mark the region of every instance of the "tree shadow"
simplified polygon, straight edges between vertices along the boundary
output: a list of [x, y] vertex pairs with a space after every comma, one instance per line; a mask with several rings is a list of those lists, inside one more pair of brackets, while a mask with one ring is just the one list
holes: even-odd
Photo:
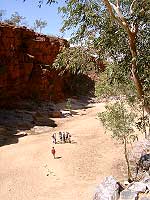
[[58, 157], [55, 157], [55, 159], [59, 159], [63, 157], [60, 156], [56, 156]]
[[[0, 111], [0, 147], [6, 145], [8, 145], [18, 143], [19, 139], [20, 138], [26, 136], [26, 131], [30, 130], [36, 126], [40, 126], [55, 127], [57, 126], [56, 122], [49, 116], [49, 113], [55, 111], [59, 111], [62, 109], [66, 110], [65, 103], [64, 101], [62, 104], [55, 104], [51, 102], [36, 102], [32, 100], [19, 100], [18, 102], [14, 100], [14, 105], [8, 102], [5, 107], [5, 109], [3, 109], [4, 105]], [[72, 115], [79, 115], [78, 109], [83, 109], [83, 111], [86, 111], [86, 109], [90, 108], [88, 105], [91, 100], [92, 100], [93, 96], [78, 96], [76, 97], [72, 95], [71, 103]], [[94, 83], [92, 80], [91, 85], [93, 89]], [[85, 113], [81, 114], [85, 116]]]
[[77, 144], [77, 142], [73, 140], [72, 140], [70, 144]]
[[[4, 144], [2, 145], [3, 146], [3, 145], [10, 145], [10, 144], [15, 144], [15, 143], [18, 143], [19, 140], [19, 138], [27, 136], [26, 132], [25, 134], [13, 135], [12, 136], [6, 138], [5, 142], [4, 142]], [[1, 145], [0, 146], [1, 146]]]
[[16, 110], [11, 110], [1, 109], [0, 112], [0, 146], [8, 145], [18, 143], [19, 139], [20, 138], [28, 135], [27, 134], [25, 131], [31, 130], [34, 126], [41, 126], [56, 127], [57, 125], [54, 120], [50, 119], [46, 113], [42, 113], [34, 111], [20, 110], [14, 109]]

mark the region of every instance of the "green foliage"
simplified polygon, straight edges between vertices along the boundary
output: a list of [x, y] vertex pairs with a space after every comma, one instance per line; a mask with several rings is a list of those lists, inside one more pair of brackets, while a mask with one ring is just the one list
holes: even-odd
[[36, 19], [34, 23], [34, 29], [36, 32], [38, 28], [40, 33], [41, 33], [42, 29], [46, 27], [47, 26], [47, 22], [45, 20], [37, 19]]
[[58, 55], [54, 63], [53, 62], [53, 67], [57, 69], [61, 69], [61, 73], [64, 73], [65, 71], [69, 71], [74, 74], [84, 74], [88, 72], [93, 70], [98, 71], [98, 65], [96, 64], [95, 57], [93, 57], [87, 49], [83, 47], [71, 47], [69, 48], [64, 48], [62, 52], [59, 54]]
[[[119, 84], [125, 87], [126, 80], [131, 79], [137, 89], [136, 81], [132, 79], [133, 70], [131, 73], [131, 67], [134, 58], [136, 62], [136, 69], [134, 72], [139, 78], [139, 82], [142, 86], [142, 91], [144, 94], [145, 101], [147, 105], [149, 104], [150, 82], [149, 50], [150, 30], [149, 22], [150, 6], [150, 1], [146, 0], [136, 0], [138, 1], [123, 0], [119, 1], [109, 0], [100, 1], [96, 0], [75, 1], [71, 0], [66, 0], [63, 7], [59, 8], [59, 12], [62, 13], [63, 19], [64, 17], [64, 22], [61, 31], [72, 30], [72, 42], [83, 43], [86, 47], [88, 51], [92, 49], [93, 55], [97, 55], [105, 60], [109, 59], [113, 60], [113, 64], [118, 68], [118, 73], [122, 74], [121, 79], [119, 75], [114, 79], [119, 83], [113, 86], [115, 87]], [[135, 49], [137, 56], [133, 58], [131, 51], [130, 41], [129, 34], [129, 28], [132, 33], [135, 32], [136, 37], [135, 40]], [[50, 4], [58, 1], [52, 0], [39, 0], [38, 2], [40, 6], [44, 3]], [[106, 1], [110, 6], [115, 17], [111, 17], [111, 13], [106, 6]], [[123, 25], [124, 23], [128, 24], [128, 31]], [[115, 10], [117, 2], [119, 2], [118, 7], [118, 12]], [[130, 80], [131, 86], [127, 85], [132, 89], [133, 85]], [[137, 95], [136, 91], [133, 96]], [[124, 22], [122, 20], [124, 18]]]
[[125, 106], [122, 102], [115, 102], [117, 103], [105, 105], [106, 111], [103, 112], [98, 114], [99, 119], [101, 120], [106, 129], [107, 130], [112, 131], [112, 137], [115, 137], [116, 139], [124, 141], [124, 138], [130, 139], [133, 134], [134, 130], [133, 127], [135, 124], [135, 120], [136, 116], [133, 112], [129, 112]]
[[66, 110], [67, 108], [70, 112], [72, 108], [71, 102], [71, 99], [69, 98], [68, 97], [66, 104]]
[[149, 135], [150, 133], [150, 120], [148, 115], [146, 115], [146, 116], [138, 118], [138, 121], [136, 122], [136, 126], [140, 131], [144, 133], [146, 131], [146, 127], [149, 127]]
[[[119, 82], [114, 87], [121, 83], [124, 87], [126, 82], [129, 78], [133, 83], [131, 69], [130, 67], [132, 62], [131, 49], [130, 49], [128, 33], [119, 23], [111, 18], [109, 13], [104, 4], [104, 1], [90, 0], [92, 1], [75, 1], [67, 0], [65, 6], [58, 10], [63, 14], [64, 20], [62, 31], [71, 30], [73, 31], [72, 37], [72, 41], [77, 42], [82, 42], [88, 45], [89, 43], [93, 45], [93, 49], [104, 59], [111, 59], [119, 71], [116, 75], [115, 80]], [[145, 98], [146, 100], [149, 92], [150, 94], [150, 80], [149, 51], [150, 29], [149, 23], [150, 3], [149, 1], [142, 0], [140, 1], [135, 1], [132, 5], [130, 1], [121, 0], [119, 8], [122, 14], [131, 29], [133, 26], [137, 28], [136, 47], [137, 54], [136, 63], [137, 66], [136, 73], [139, 77], [140, 82], [143, 88]], [[132, 89], [133, 85], [130, 80], [131, 86], [130, 86]], [[116, 1], [111, 1], [115, 5]], [[87, 48], [91, 48], [91, 46], [87, 46]], [[116, 17], [118, 15], [114, 12]], [[120, 73], [121, 77], [117, 75]], [[137, 95], [136, 91], [134, 95]], [[115, 10], [112, 8], [113, 12]]]
[[128, 147], [127, 143], [135, 142], [134, 141], [138, 138], [136, 134], [134, 134], [134, 130], [133, 128], [135, 124], [136, 115], [132, 112], [129, 112], [129, 108], [126, 107], [123, 103], [124, 102], [115, 102], [114, 104], [110, 104], [106, 105], [106, 111], [103, 112], [98, 114], [99, 119], [101, 120], [106, 129], [106, 130], [111, 131], [111, 133], [112, 137], [117, 139], [118, 140], [122, 141], [122, 142], [124, 145], [124, 153], [127, 165], [128, 173], [128, 179], [132, 180], [132, 176], [131, 172], [129, 159], [128, 154]]
[[135, 100], [135, 92], [136, 92], [131, 79], [126, 72], [124, 68], [123, 67], [121, 71], [120, 69], [121, 67], [115, 63], [108, 63], [107, 62], [105, 71], [100, 73], [99, 77], [99, 81], [96, 82], [96, 84], [95, 93], [97, 97], [106, 97], [113, 96], [126, 95], [130, 100], [133, 96]]
[[69, 86], [66, 82], [64, 90], [68, 94], [69, 91], [69, 94], [76, 96], [80, 98], [82, 96], [88, 96], [93, 97], [94, 95], [94, 88], [95, 84], [93, 79], [92, 81], [91, 78], [90, 78], [86, 75], [82, 74], [78, 74], [78, 75], [71, 74], [70, 81], [68, 82], [70, 82]]
[[3, 22], [5, 22], [12, 25], [17, 26], [24, 25], [24, 21], [22, 20], [26, 20], [24, 19], [26, 18], [20, 15], [19, 14], [18, 12], [14, 12], [11, 16], [11, 18], [9, 19], [7, 19]]

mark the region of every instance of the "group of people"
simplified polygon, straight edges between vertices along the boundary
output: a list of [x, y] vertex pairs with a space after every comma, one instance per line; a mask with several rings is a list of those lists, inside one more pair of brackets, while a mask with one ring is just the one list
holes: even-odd
[[59, 132], [58, 134], [56, 133], [55, 132], [52, 136], [52, 143], [56, 144], [59, 143], [68, 143], [66, 142], [71, 143], [71, 134], [68, 132]]

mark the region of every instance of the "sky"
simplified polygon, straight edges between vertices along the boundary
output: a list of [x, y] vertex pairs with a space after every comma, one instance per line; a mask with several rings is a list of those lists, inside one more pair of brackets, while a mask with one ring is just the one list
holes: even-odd
[[[44, 34], [53, 35], [66, 38], [67, 40], [70, 36], [70, 33], [68, 32], [62, 34], [60, 31], [60, 29], [63, 21], [60, 13], [59, 15], [57, 9], [58, 8], [58, 4], [54, 4], [50, 6], [48, 5], [43, 4], [41, 8], [38, 7], [38, 0], [26, 0], [23, 4], [23, 0], [0, 0], [0, 10], [6, 10], [6, 12], [4, 16], [4, 18], [10, 18], [11, 14], [15, 12], [18, 12], [21, 16], [26, 17], [27, 24], [31, 27], [33, 27], [33, 22], [34, 24], [35, 19], [39, 19], [46, 20], [48, 24], [49, 25], [42, 30], [42, 31]], [[62, 6], [64, 1], [62, 0], [61, 0], [59, 6]]]

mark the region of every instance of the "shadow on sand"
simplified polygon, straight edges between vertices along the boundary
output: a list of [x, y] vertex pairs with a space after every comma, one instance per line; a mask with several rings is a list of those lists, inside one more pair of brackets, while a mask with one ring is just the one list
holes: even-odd
[[28, 135], [27, 134], [25, 131], [32, 129], [35, 126], [41, 126], [56, 127], [57, 125], [54, 120], [50, 119], [47, 114], [40, 114], [36, 112], [34, 112], [23, 110], [11, 110], [1, 109], [0, 112], [0, 146], [8, 145], [18, 143], [19, 139], [20, 138]]
[[[49, 112], [57, 110], [57, 111], [61, 110], [66, 109], [66, 102], [56, 104], [49, 102], [48, 103], [42, 102], [38, 104], [27, 101], [24, 106], [22, 103], [22, 106], [16, 109], [0, 109], [0, 146], [1, 146], [18, 143], [20, 137], [28, 136], [27, 135], [25, 131], [31, 130], [34, 126], [38, 126], [57, 127], [57, 125], [54, 120], [50, 118], [49, 113]], [[75, 98], [71, 99], [71, 103], [72, 111], [71, 110], [72, 115], [79, 115], [78, 109], [83, 109], [83, 111], [87, 111], [85, 110], [92, 107], [93, 106], [88, 106], [89, 104], [92, 100], [92, 98], [86, 97], [77, 97], [79, 98]], [[81, 115], [85, 115], [84, 113]]]
[[59, 159], [63, 157], [59, 156], [57, 157], [55, 157], [55, 159]]

